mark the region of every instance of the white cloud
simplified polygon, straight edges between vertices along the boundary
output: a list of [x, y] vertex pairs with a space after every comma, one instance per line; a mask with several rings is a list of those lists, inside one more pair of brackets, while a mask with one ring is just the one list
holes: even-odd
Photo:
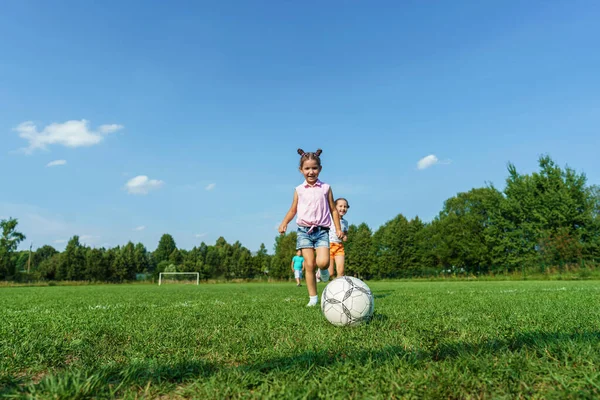
[[207, 235], [207, 233], [199, 233], [195, 235], [196, 238], [200, 238], [208, 236]]
[[132, 230], [135, 231], [142, 231], [146, 229], [146, 226], [142, 226], [144, 225], [136, 227]]
[[53, 241], [55, 242], [53, 243], [58, 244], [62, 244], [67, 243], [67, 239], [58, 239]]
[[204, 188], [208, 191], [212, 190], [216, 187], [216, 183], [211, 183]]
[[65, 165], [67, 164], [67, 161], [65, 160], [55, 160], [50, 162], [45, 166], [47, 167], [51, 167]]
[[97, 132], [89, 129], [89, 121], [83, 119], [81, 120], [70, 120], [63, 123], [51, 123], [38, 132], [38, 127], [31, 121], [27, 121], [18, 125], [14, 130], [18, 132], [20, 137], [29, 141], [29, 146], [22, 149], [25, 153], [30, 154], [38, 149], [46, 150], [49, 145], [60, 145], [72, 148], [93, 146], [101, 142], [106, 134], [111, 133], [124, 127], [117, 124], [101, 125]]
[[428, 168], [435, 165], [450, 164], [452, 160], [439, 160], [436, 155], [431, 154], [420, 159], [417, 163], [417, 167], [420, 171], [421, 170]]
[[98, 129], [100, 133], [104, 134], [108, 134], [113, 133], [124, 128], [124, 126], [119, 124], [107, 124], [103, 125], [100, 125]]
[[417, 168], [421, 170], [428, 168], [438, 163], [439, 162], [438, 158], [434, 155], [428, 155], [428, 156], [421, 158], [417, 163]]
[[164, 182], [160, 180], [150, 179], [144, 175], [139, 175], [129, 180], [125, 185], [125, 189], [131, 194], [142, 194], [144, 195], [149, 193], [149, 191], [158, 189], [163, 186]]

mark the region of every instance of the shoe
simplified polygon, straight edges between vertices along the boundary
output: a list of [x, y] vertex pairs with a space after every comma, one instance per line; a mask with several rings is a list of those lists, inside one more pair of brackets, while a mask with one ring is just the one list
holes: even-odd
[[322, 282], [326, 282], [329, 281], [330, 275], [328, 269], [324, 269], [320, 271], [320, 277]]
[[302, 284], [297, 284], [297, 287], [300, 287], [301, 285]]
[[312, 302], [314, 301], [309, 301], [309, 303], [305, 306], [308, 307], [314, 307], [318, 305], [318, 301]]

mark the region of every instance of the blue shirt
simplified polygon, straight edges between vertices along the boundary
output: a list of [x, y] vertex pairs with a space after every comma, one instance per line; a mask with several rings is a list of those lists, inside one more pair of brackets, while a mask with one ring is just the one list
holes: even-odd
[[292, 261], [294, 262], [294, 270], [302, 270], [302, 266], [304, 259], [302, 256], [296, 256], [298, 255], [294, 256]]

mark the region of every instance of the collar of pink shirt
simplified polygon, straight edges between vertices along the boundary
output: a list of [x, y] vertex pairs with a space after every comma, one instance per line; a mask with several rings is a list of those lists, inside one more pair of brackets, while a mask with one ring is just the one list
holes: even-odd
[[309, 185], [305, 179], [303, 186], [304, 185], [305, 188], [314, 187], [321, 187], [322, 185], [322, 183], [318, 178], [314, 185]]

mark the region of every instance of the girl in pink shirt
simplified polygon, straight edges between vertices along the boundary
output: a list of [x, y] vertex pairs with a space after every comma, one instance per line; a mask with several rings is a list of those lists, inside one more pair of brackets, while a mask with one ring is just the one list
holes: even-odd
[[296, 222], [298, 226], [297, 235], [297, 249], [301, 250], [305, 261], [306, 275], [306, 282], [309, 295], [308, 307], [318, 305], [318, 299], [315, 272], [315, 266], [320, 269], [321, 279], [324, 283], [329, 280], [329, 230], [333, 222], [338, 237], [344, 237], [340, 224], [340, 218], [333, 201], [333, 195], [330, 186], [317, 178], [322, 170], [320, 158], [321, 148], [314, 152], [305, 153], [302, 149], [297, 149], [300, 156], [300, 171], [306, 180], [295, 188], [293, 202], [279, 228], [279, 232], [284, 235], [287, 230], [287, 226], [297, 213]]

